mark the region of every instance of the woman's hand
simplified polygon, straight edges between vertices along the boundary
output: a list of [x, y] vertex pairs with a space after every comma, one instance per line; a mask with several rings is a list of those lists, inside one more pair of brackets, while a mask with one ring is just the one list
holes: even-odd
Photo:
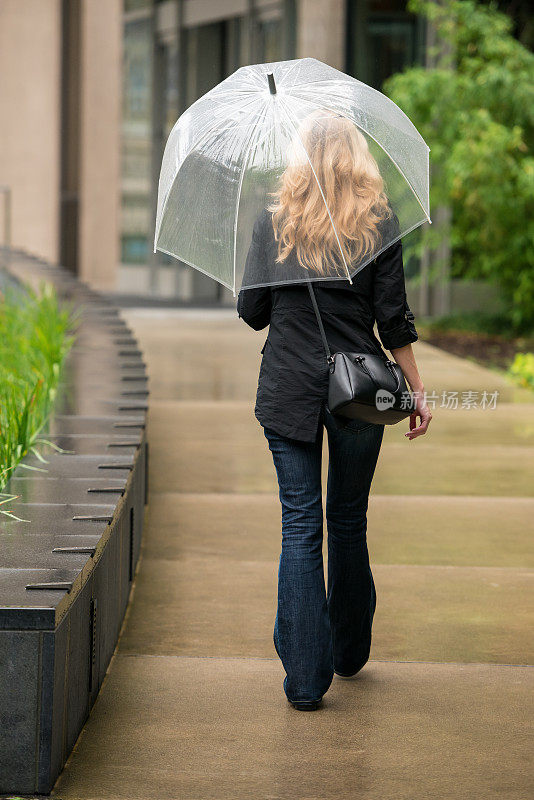
[[[424, 390], [414, 391], [413, 394], [416, 410], [409, 418], [409, 422], [410, 430], [404, 435], [410, 440], [419, 436], [423, 435], [427, 432], [429, 424], [432, 418], [432, 415], [424, 397]], [[417, 425], [417, 417], [419, 417], [421, 421], [419, 425]]]
[[[401, 368], [405, 377], [410, 385], [415, 403], [416, 411], [410, 415], [409, 422], [410, 430], [404, 435], [410, 440], [426, 433], [432, 417], [425, 399], [425, 394], [423, 382], [419, 374], [411, 343], [399, 348], [395, 348], [391, 350], [394, 358]], [[417, 426], [417, 417], [420, 417], [421, 422]]]

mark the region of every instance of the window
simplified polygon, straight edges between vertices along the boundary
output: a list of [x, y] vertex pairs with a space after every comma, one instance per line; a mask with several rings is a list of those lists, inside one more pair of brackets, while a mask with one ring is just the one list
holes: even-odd
[[412, 64], [422, 62], [424, 51], [424, 42], [423, 37], [424, 21], [406, 10], [406, 0], [348, 0], [347, 53], [347, 72], [376, 89], [380, 90], [385, 79], [391, 75]]

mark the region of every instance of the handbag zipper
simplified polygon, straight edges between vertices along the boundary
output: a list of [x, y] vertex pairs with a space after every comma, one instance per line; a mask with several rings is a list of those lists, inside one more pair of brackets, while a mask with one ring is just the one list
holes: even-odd
[[[365, 356], [358, 356], [353, 360], [358, 363], [361, 367], [369, 376], [373, 382], [379, 389], [381, 388], [373, 376], [369, 369], [365, 363]], [[394, 362], [388, 359], [385, 362], [386, 367], [389, 369], [397, 384], [395, 389], [393, 393], [399, 392], [400, 387], [400, 380], [398, 375], [393, 367]]]

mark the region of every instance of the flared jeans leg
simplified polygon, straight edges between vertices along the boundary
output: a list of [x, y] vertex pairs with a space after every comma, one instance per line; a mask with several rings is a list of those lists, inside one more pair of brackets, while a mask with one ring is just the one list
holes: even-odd
[[285, 669], [284, 690], [289, 700], [296, 701], [319, 701], [333, 680], [333, 659], [329, 617], [327, 605], [322, 551], [323, 539], [323, 516], [321, 480], [322, 434], [323, 430], [321, 424], [315, 443], [305, 443], [281, 436], [268, 428], [264, 428], [277, 473], [282, 511], [282, 543], [278, 571], [278, 604], [273, 636], [275, 647]]
[[278, 477], [280, 502], [282, 507], [282, 543], [278, 571], [278, 602], [273, 637], [275, 647], [286, 672], [284, 687], [287, 697], [294, 701], [319, 701], [332, 683], [334, 671], [344, 674], [354, 674], [367, 662], [370, 653], [372, 624], [376, 603], [376, 591], [367, 548], [367, 510], [369, 493], [384, 433], [384, 425], [372, 424], [352, 420], [341, 428], [325, 408], [323, 419], [328, 435], [329, 460], [326, 511], [328, 534], [328, 584], [325, 588], [323, 557], [323, 516], [321, 474], [323, 427], [321, 423], [314, 443], [305, 443], [281, 436], [269, 428], [264, 427]]
[[352, 421], [342, 429], [337, 429], [327, 414], [329, 460], [326, 511], [328, 538], [328, 578], [327, 601], [331, 630], [334, 664], [335, 671], [344, 675], [352, 675], [359, 671], [369, 659], [373, 618], [376, 606], [376, 590], [369, 559], [367, 543], [367, 514], [369, 494], [383, 438], [384, 425]]

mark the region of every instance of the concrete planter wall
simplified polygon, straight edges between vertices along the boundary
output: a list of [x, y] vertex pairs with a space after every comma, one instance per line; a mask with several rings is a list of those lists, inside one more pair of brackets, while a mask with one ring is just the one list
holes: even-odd
[[17, 251], [11, 254], [11, 272], [36, 287], [43, 278], [53, 282], [61, 296], [84, 307], [78, 339], [69, 355], [52, 422], [43, 436], [74, 453], [62, 454], [40, 446], [49, 463], [43, 465], [31, 454], [24, 463], [46, 468], [47, 472], [34, 472], [18, 467], [5, 490], [21, 497], [9, 505], [15, 514], [31, 522], [19, 522], [0, 516], [0, 793], [49, 793], [72, 748], [96, 698], [117, 641], [139, 555], [147, 493], [148, 447], [145, 428], [148, 392], [146, 371], [138, 345], [117, 310], [67, 272]]

